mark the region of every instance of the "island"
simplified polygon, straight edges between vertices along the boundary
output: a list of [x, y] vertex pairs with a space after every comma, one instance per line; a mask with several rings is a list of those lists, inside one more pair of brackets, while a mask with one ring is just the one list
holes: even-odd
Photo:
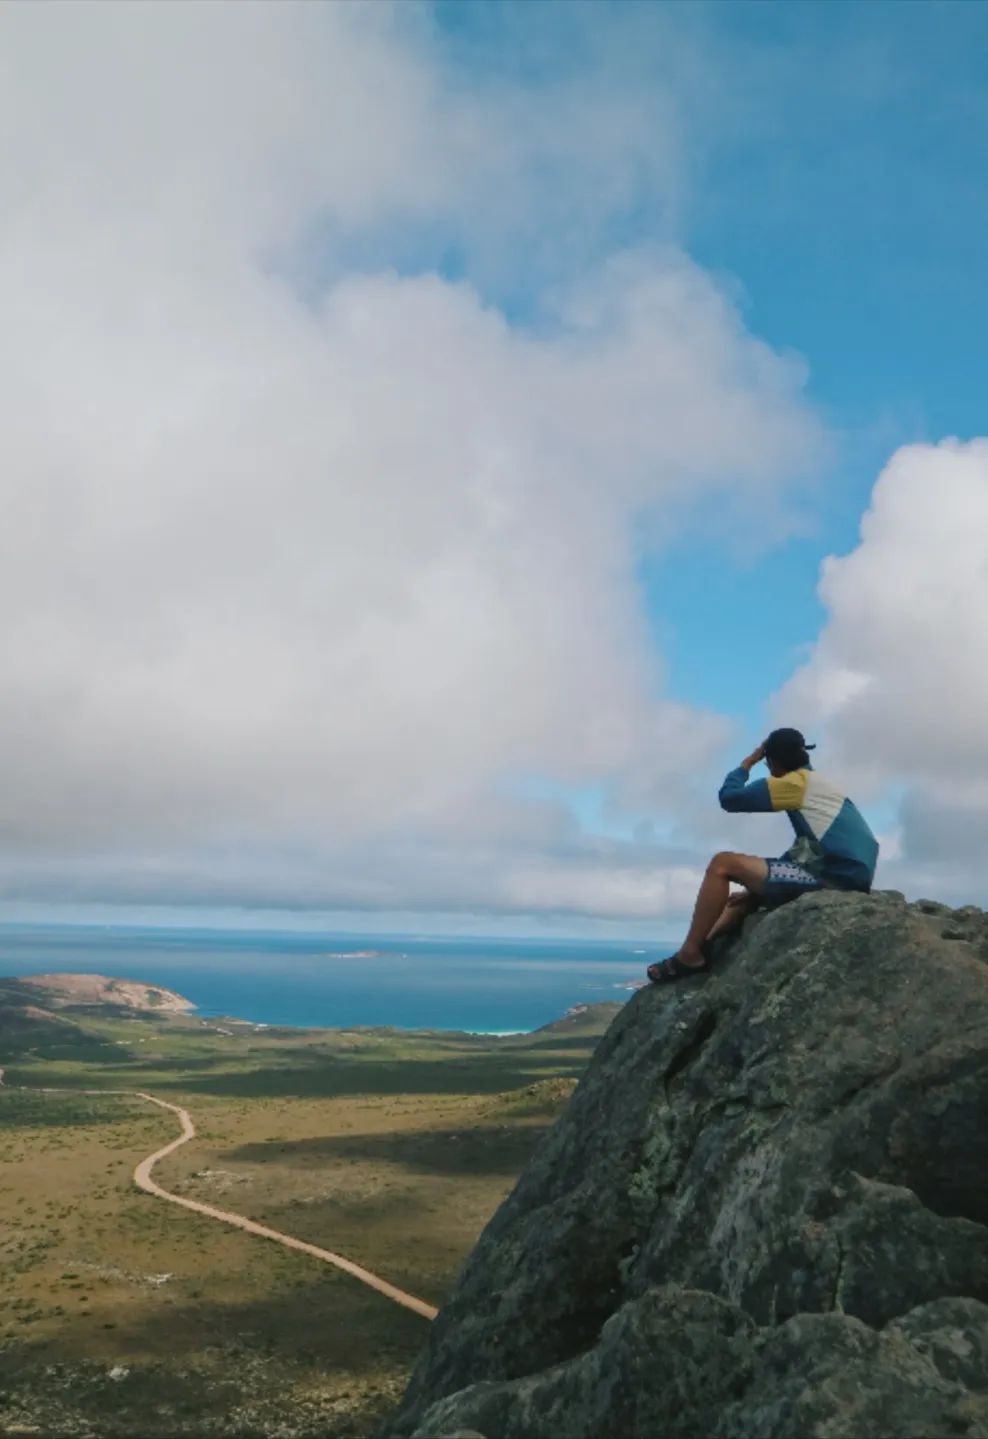
[[321, 957], [329, 959], [375, 959], [383, 956], [383, 952], [375, 949], [363, 949], [359, 950], [335, 951], [325, 952]]

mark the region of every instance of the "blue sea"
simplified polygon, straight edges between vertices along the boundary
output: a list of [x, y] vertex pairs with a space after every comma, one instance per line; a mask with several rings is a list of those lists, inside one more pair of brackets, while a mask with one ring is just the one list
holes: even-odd
[[213, 930], [82, 927], [1, 926], [0, 931], [0, 977], [13, 977], [49, 972], [92, 972], [146, 982], [175, 990], [195, 1004], [201, 1017], [229, 1016], [276, 1026], [348, 1027], [359, 1025], [501, 1033], [527, 1031], [555, 1020], [575, 1005], [628, 999], [628, 985], [643, 978], [646, 964], [669, 949], [665, 943], [497, 940]]

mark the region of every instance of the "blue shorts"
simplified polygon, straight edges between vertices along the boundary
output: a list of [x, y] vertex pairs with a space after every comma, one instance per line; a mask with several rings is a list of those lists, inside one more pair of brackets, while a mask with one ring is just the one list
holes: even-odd
[[805, 867], [786, 859], [767, 858], [768, 875], [760, 897], [765, 902], [771, 905], [778, 905], [796, 898], [805, 893], [817, 891], [824, 887], [818, 879]]

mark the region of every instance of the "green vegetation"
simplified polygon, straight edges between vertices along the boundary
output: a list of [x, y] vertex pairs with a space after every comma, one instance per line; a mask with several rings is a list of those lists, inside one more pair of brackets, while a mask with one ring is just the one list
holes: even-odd
[[48, 1127], [73, 1128], [89, 1125], [104, 1125], [127, 1122], [132, 1116], [133, 1106], [121, 1095], [52, 1094], [6, 1088], [0, 1094], [0, 1130], [35, 1130]]
[[0, 1433], [33, 1427], [48, 1435], [366, 1435], [401, 1392], [427, 1324], [328, 1266], [140, 1193], [130, 1181], [135, 1163], [175, 1135], [175, 1118], [128, 1094], [82, 1094], [79, 1089], [146, 1091], [189, 1108], [200, 1136], [157, 1167], [156, 1178], [166, 1187], [342, 1253], [434, 1304], [440, 1302], [481, 1229], [560, 1110], [616, 1005], [574, 1015], [531, 1036], [492, 1037], [378, 1030], [284, 1031], [101, 1005], [40, 1012], [37, 995], [0, 980], [0, 1243]]

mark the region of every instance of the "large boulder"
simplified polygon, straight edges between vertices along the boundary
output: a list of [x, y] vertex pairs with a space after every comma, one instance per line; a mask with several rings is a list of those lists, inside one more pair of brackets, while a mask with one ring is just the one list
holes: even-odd
[[988, 919], [977, 910], [906, 904], [900, 895], [856, 896], [824, 891], [748, 921], [741, 938], [723, 944], [710, 976], [638, 992], [608, 1030], [569, 1106], [486, 1229], [435, 1325], [389, 1436], [437, 1436], [472, 1430], [493, 1439], [686, 1439], [690, 1436], [855, 1439], [862, 1435], [988, 1436], [988, 1065]]

